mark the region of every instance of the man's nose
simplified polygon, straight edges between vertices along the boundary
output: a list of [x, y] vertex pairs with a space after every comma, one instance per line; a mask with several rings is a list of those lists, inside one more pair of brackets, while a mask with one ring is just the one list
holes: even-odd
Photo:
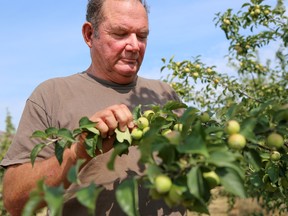
[[131, 34], [127, 39], [126, 48], [127, 50], [135, 52], [139, 51], [139, 42], [136, 34]]

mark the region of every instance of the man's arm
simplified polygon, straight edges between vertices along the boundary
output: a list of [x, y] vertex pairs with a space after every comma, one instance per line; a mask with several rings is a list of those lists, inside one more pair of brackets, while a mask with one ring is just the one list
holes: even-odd
[[[45, 160], [36, 162], [34, 163], [34, 167], [32, 167], [31, 163], [9, 166], [4, 176], [3, 187], [3, 195], [5, 207], [9, 213], [13, 216], [21, 215], [22, 210], [29, 198], [29, 194], [37, 185], [38, 181], [44, 178], [46, 184], [50, 186], [57, 186], [63, 183], [65, 187], [70, 186], [66, 178], [68, 170], [75, 164], [78, 159], [85, 159], [87, 163], [91, 158], [86, 152], [83, 142], [86, 135], [82, 134], [78, 142], [72, 145], [70, 149], [65, 149], [63, 157], [63, 161], [61, 166], [55, 156]], [[123, 131], [127, 128], [131, 129], [134, 127], [132, 114], [126, 105], [114, 105], [97, 112], [89, 119], [92, 121], [97, 123], [96, 127], [100, 132], [101, 136], [104, 138], [103, 143], [103, 152], [107, 152], [112, 148], [115, 137], [113, 134], [116, 128], [118, 128]]]
[[65, 188], [69, 185], [66, 179], [67, 173], [71, 166], [75, 164], [76, 160], [76, 156], [72, 149], [66, 149], [63, 156], [63, 161], [61, 166], [55, 156], [43, 161], [35, 162], [34, 166], [33, 168], [31, 163], [27, 163], [8, 167], [5, 173], [3, 181], [3, 192], [4, 204], [7, 211], [13, 216], [20, 216], [26, 202], [28, 201], [30, 192], [36, 187], [37, 183], [40, 179], [45, 179], [45, 184], [52, 186], [57, 186], [64, 182]]

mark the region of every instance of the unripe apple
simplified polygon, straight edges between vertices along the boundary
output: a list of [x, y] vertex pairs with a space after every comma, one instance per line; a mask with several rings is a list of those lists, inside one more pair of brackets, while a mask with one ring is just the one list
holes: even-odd
[[146, 127], [142, 130], [143, 134], [144, 135], [147, 131], [151, 130], [150, 129], [149, 125], [148, 127]]
[[185, 73], [189, 73], [190, 71], [190, 69], [186, 67], [184, 70]]
[[158, 191], [154, 188], [150, 188], [149, 193], [150, 197], [153, 199], [157, 200], [162, 198], [162, 195], [158, 193]]
[[234, 120], [229, 120], [226, 125], [225, 132], [230, 135], [234, 134], [239, 133], [240, 129], [240, 123], [239, 125], [238, 121]]
[[143, 129], [144, 129], [144, 128], [149, 126], [149, 120], [145, 117], [143, 116], [138, 118], [136, 123], [138, 127], [138, 128]]
[[177, 123], [173, 126], [173, 130], [181, 132], [183, 128], [183, 124], [179, 123]]
[[239, 150], [243, 149], [246, 145], [246, 139], [242, 134], [236, 133], [237, 134], [233, 134], [229, 136], [228, 141], [228, 146], [232, 149]]
[[271, 133], [267, 138], [266, 143], [268, 147], [269, 145], [269, 147], [278, 149], [282, 147], [283, 147], [284, 143], [284, 141], [283, 137], [279, 134], [275, 132]]
[[206, 112], [205, 112], [201, 114], [200, 118], [201, 122], [205, 123], [209, 121], [210, 119], [210, 117], [208, 113]]
[[271, 14], [270, 13], [270, 10], [266, 9], [265, 11], [264, 9], [264, 14], [267, 15]]
[[152, 118], [151, 117], [156, 113], [152, 110], [146, 110], [145, 112], [144, 110], [143, 116], [147, 118], [148, 120]]
[[192, 76], [195, 78], [199, 77], [199, 73], [198, 72], [194, 72], [193, 71]]
[[208, 184], [210, 189], [212, 189], [219, 185], [220, 184], [220, 180], [219, 176], [214, 172], [216, 171], [211, 171], [207, 172], [204, 172], [203, 175], [204, 179], [206, 180]]
[[156, 175], [155, 182], [155, 188], [158, 193], [163, 194], [168, 193], [172, 186], [172, 180], [167, 175], [161, 174], [157, 176]]
[[257, 9], [254, 10], [255, 15], [259, 15], [261, 12], [261, 10], [257, 8]]
[[137, 128], [133, 128], [131, 132], [131, 136], [133, 140], [140, 140], [141, 139], [143, 135], [143, 131], [141, 129]]
[[213, 80], [215, 84], [218, 84], [219, 83], [219, 79], [216, 78]]
[[171, 132], [173, 131], [169, 128], [166, 128], [162, 130], [161, 133], [162, 136], [165, 136]]
[[171, 201], [176, 204], [180, 204], [183, 200], [182, 193], [183, 195], [183, 191], [184, 193], [186, 189], [184, 186], [180, 186], [178, 185], [172, 184], [171, 189], [169, 191], [168, 196]]
[[231, 23], [229, 19], [225, 18], [223, 21], [226, 25], [230, 25]]
[[277, 151], [272, 151], [270, 155], [270, 159], [273, 161], [279, 161], [281, 157], [281, 154]]
[[210, 68], [207, 68], [207, 73], [210, 74], [214, 71]]
[[178, 131], [172, 131], [163, 135], [169, 140], [169, 143], [176, 145], [180, 144], [181, 140], [181, 133]]

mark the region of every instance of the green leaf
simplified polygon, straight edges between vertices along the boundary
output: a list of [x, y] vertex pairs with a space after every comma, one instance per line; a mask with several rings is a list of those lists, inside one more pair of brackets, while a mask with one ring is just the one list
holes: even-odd
[[249, 118], [245, 120], [241, 123], [241, 129], [240, 133], [245, 136], [245, 138], [254, 142], [258, 142], [257, 141], [255, 137], [254, 130], [255, 126], [257, 123], [257, 119], [253, 118]]
[[97, 199], [103, 188], [99, 187], [98, 187], [93, 183], [92, 183], [87, 187], [81, 188], [80, 190], [76, 192], [76, 196], [78, 201], [85, 207], [87, 208], [90, 215], [95, 215], [96, 205]]
[[123, 211], [125, 213], [129, 216], [140, 216], [139, 211], [138, 206], [139, 208], [138, 193], [138, 185], [137, 181], [133, 178], [131, 179], [127, 179], [120, 183], [116, 190], [116, 199], [118, 203]]
[[63, 139], [59, 140], [57, 143], [56, 141], [55, 148], [55, 155], [60, 165], [61, 165], [63, 161], [63, 157], [64, 151], [67, 145], [69, 145], [69, 143], [66, 139]]
[[33, 167], [35, 162], [35, 161], [39, 153], [46, 145], [45, 143], [40, 143], [36, 145], [32, 150], [30, 154], [30, 157], [31, 161]]
[[71, 142], [75, 142], [75, 140], [71, 131], [65, 128], [60, 128], [62, 129], [59, 129], [57, 136], [63, 138], [67, 139], [66, 140]]
[[39, 138], [44, 139], [44, 140], [48, 138], [48, 136], [44, 131], [36, 130], [38, 131], [34, 131], [31, 137], [34, 138]]
[[64, 194], [65, 190], [64, 190], [63, 186], [55, 187], [46, 187], [48, 186], [44, 187], [44, 199], [46, 202], [50, 212], [49, 215], [54, 216], [61, 216], [64, 202]]
[[263, 173], [261, 172], [256, 172], [252, 173], [249, 177], [249, 179], [252, 185], [255, 187], [259, 188], [264, 186], [263, 179], [262, 181], [263, 175]]
[[114, 163], [117, 156], [122, 154], [123, 153], [128, 151], [129, 146], [127, 144], [123, 143], [118, 143], [118, 144], [114, 146], [112, 154], [111, 154], [109, 162], [107, 164], [108, 169], [110, 170], [114, 170]]
[[71, 183], [75, 183], [80, 184], [78, 177], [78, 174], [81, 166], [84, 162], [86, 160], [83, 160], [79, 159], [78, 161], [77, 159], [76, 165], [72, 166], [69, 170], [67, 176], [68, 181]]
[[138, 119], [141, 115], [141, 109], [142, 105], [140, 104], [134, 108], [132, 112], [133, 118], [134, 120]]
[[176, 101], [169, 101], [163, 106], [163, 110], [167, 110], [170, 111], [182, 108], [187, 108], [187, 105], [183, 103]]
[[279, 172], [280, 174], [279, 168], [280, 167], [276, 164], [272, 162], [269, 162], [266, 167], [266, 171], [269, 176], [270, 179], [272, 183], [276, 183], [278, 181], [279, 177]]
[[249, 151], [245, 151], [244, 154], [247, 159], [247, 162], [252, 166], [255, 171], [256, 172], [260, 171], [260, 170], [262, 167], [262, 159], [258, 152], [259, 151], [257, 151], [253, 149], [249, 149]]
[[117, 127], [115, 130], [116, 136], [116, 140], [117, 138], [118, 142], [122, 143], [126, 140], [131, 146], [132, 140], [131, 135], [128, 128], [126, 128], [126, 130], [124, 132], [120, 131]]
[[187, 175], [187, 184], [190, 192], [198, 201], [197, 205], [199, 210], [201, 209], [202, 213], [210, 214], [209, 213], [209, 212], [207, 204], [205, 202], [206, 200], [207, 202], [210, 196], [209, 190], [205, 189], [205, 185], [203, 179], [202, 174], [199, 167], [197, 166], [194, 167], [192, 167], [192, 168]]
[[102, 150], [102, 140], [99, 135], [91, 133], [88, 133], [84, 141], [85, 148], [87, 153], [90, 157], [94, 157], [96, 156], [96, 152], [98, 146], [100, 148], [98, 148], [101, 152]]
[[47, 128], [45, 131], [45, 133], [48, 134], [46, 135], [50, 137], [53, 136], [57, 136], [58, 132], [58, 129], [54, 127], [49, 127], [51, 128]]
[[234, 169], [227, 167], [223, 167], [221, 168], [216, 168], [215, 172], [218, 174], [221, 183], [225, 189], [227, 191], [233, 194], [242, 198], [246, 198], [246, 192], [244, 186], [244, 182], [243, 180], [238, 173]]
[[25, 205], [25, 206], [22, 212], [22, 216], [29, 216], [34, 215], [35, 210], [36, 210], [39, 205], [43, 200], [43, 199], [40, 193], [33, 191], [35, 192], [31, 192], [30, 195], [29, 199]]
[[206, 157], [209, 157], [209, 155], [206, 144], [205, 139], [205, 135], [203, 129], [199, 124], [194, 127], [191, 134], [184, 139], [183, 144], [181, 144], [177, 146], [177, 150], [181, 153], [189, 153], [200, 154]]
[[82, 117], [79, 122], [80, 129], [81, 128], [90, 128], [95, 127], [97, 123], [92, 121], [90, 121], [88, 117]]
[[162, 171], [159, 167], [158, 165], [153, 164], [149, 164], [146, 170], [145, 171], [148, 177], [151, 182], [154, 182], [155, 177], [160, 174], [162, 173]]
[[168, 144], [167, 146], [167, 144], [161, 148], [158, 154], [158, 155], [161, 159], [162, 164], [168, 165], [175, 162], [176, 158], [176, 154], [175, 147], [174, 145]]
[[239, 176], [244, 180], [245, 174], [244, 170], [237, 161], [237, 155], [238, 154], [227, 151], [216, 151], [212, 153], [211, 153], [209, 158], [207, 158], [207, 163], [210, 164], [211, 164], [217, 167], [225, 167], [233, 169], [234, 171], [238, 173]]
[[31, 192], [29, 196], [29, 199], [25, 205], [23, 210], [22, 212], [22, 216], [29, 216], [34, 215], [35, 212], [40, 203], [43, 202], [44, 184], [44, 180], [41, 180], [37, 182], [37, 186], [36, 189]]
[[100, 135], [100, 131], [94, 127], [86, 127], [85, 129], [93, 133], [94, 134]]

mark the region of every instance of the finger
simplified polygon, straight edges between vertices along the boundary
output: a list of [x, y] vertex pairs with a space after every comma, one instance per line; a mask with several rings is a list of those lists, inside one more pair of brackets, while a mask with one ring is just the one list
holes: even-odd
[[126, 105], [120, 105], [117, 107], [118, 108], [113, 110], [114, 114], [115, 117], [118, 123], [118, 126], [119, 130], [124, 131], [129, 127], [130, 128], [134, 126], [133, 122], [133, 118], [132, 114]]

